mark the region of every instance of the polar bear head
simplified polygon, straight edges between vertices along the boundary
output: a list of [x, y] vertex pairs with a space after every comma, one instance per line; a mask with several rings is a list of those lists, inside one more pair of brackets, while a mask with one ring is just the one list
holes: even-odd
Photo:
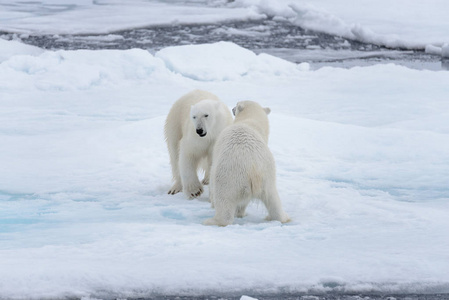
[[271, 113], [271, 108], [263, 107], [256, 102], [252, 101], [242, 101], [237, 103], [235, 107], [232, 110], [235, 117], [234, 123], [244, 123], [259, 132], [265, 141], [268, 142], [269, 128], [269, 123], [267, 115]]
[[201, 137], [205, 137], [209, 132], [213, 132], [215, 127], [216, 127], [217, 119], [221, 117], [221, 111], [220, 102], [215, 100], [202, 100], [191, 107], [190, 113], [190, 117], [192, 121], [197, 134]]
[[238, 117], [236, 116], [246, 108], [244, 107], [250, 107], [250, 110], [254, 111], [254, 107], [257, 110], [261, 111], [262, 109], [266, 114], [266, 115], [270, 114], [271, 110], [270, 108], [266, 107], [265, 108], [260, 106], [259, 104], [253, 101], [241, 101], [237, 103], [237, 104], [232, 110], [233, 113], [235, 117]]

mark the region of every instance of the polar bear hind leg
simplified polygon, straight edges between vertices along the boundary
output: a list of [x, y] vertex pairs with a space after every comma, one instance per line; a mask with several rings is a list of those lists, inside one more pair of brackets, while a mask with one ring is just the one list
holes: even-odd
[[236, 209], [235, 216], [235, 217], [240, 218], [242, 218], [246, 216], [246, 209], [250, 201], [246, 201], [238, 205]]
[[217, 188], [214, 187], [215, 183], [212, 179], [211, 196], [212, 204], [215, 209], [215, 217], [208, 219], [203, 223], [206, 225], [211, 225], [226, 226], [232, 224], [235, 217], [241, 217], [245, 216], [245, 210], [251, 199], [251, 194], [247, 184], [228, 182], [217, 186]]
[[281, 201], [278, 194], [276, 186], [274, 181], [266, 182], [265, 190], [262, 192], [261, 199], [268, 211], [268, 215], [266, 220], [270, 221], [275, 220], [279, 221], [282, 223], [286, 223], [290, 221], [289, 217], [284, 211], [282, 207]]
[[226, 201], [226, 202], [221, 199], [214, 198], [214, 203], [215, 211], [215, 215], [213, 218], [207, 219], [204, 221], [204, 225], [208, 225], [225, 226], [229, 225], [233, 223], [234, 217], [237, 207], [233, 202]]

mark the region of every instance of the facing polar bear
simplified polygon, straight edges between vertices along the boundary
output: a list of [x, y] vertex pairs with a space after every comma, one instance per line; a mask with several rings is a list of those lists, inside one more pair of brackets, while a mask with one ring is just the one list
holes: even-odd
[[[213, 147], [218, 136], [224, 128], [231, 124], [233, 119], [229, 108], [223, 103], [213, 94], [205, 91], [195, 90], [185, 95], [174, 103], [167, 117], [164, 130], [167, 144], [169, 152], [174, 184], [168, 193], [173, 194], [183, 191], [190, 200], [201, 195], [203, 191], [203, 184], [209, 184], [210, 168], [212, 161], [212, 155]], [[200, 165], [206, 173], [201, 184], [198, 178], [197, 172]]]
[[212, 203], [215, 209], [215, 217], [205, 220], [204, 225], [215, 225], [224, 226], [232, 224], [235, 216], [244, 217], [246, 207], [253, 198], [258, 198], [264, 203], [268, 211], [268, 220], [277, 220], [284, 223], [289, 221], [289, 217], [283, 210], [276, 186], [275, 163], [273, 156], [267, 145], [269, 132], [269, 124], [267, 114], [271, 113], [269, 108], [262, 108], [258, 103], [250, 101], [238, 102], [233, 110], [235, 117], [234, 123], [223, 131], [216, 143], [214, 151], [214, 160], [211, 172], [211, 183], [210, 190]]

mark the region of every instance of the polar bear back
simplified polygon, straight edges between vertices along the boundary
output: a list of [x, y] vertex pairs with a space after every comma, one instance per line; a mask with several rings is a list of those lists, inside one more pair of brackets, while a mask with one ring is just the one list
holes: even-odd
[[219, 184], [215, 185], [216, 193], [220, 194], [227, 193], [232, 190], [243, 198], [260, 198], [266, 181], [275, 181], [275, 165], [273, 156], [267, 145], [265, 138], [261, 135], [259, 131], [249, 124], [243, 122], [239, 122], [227, 127], [222, 133], [216, 144], [214, 152], [214, 160], [213, 164], [218, 167], [213, 168], [213, 177], [222, 182]]

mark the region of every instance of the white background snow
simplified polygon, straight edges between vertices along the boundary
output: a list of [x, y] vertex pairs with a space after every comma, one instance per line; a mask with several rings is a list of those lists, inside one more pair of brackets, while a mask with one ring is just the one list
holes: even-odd
[[[230, 43], [165, 48], [153, 55], [144, 50], [48, 51], [0, 38], [0, 299], [87, 297], [109, 298], [144, 297], [159, 294], [193, 295], [322, 292], [449, 293], [449, 72], [413, 70], [391, 64], [347, 69], [327, 68], [311, 71], [307, 64], [296, 65], [265, 54], [257, 54]], [[447, 2], [434, 0], [422, 4], [399, 1], [339, 1], [340, 6], [331, 1], [236, 1], [228, 5], [221, 1], [176, 1], [166, 4], [156, 1], [65, 1], [25, 2], [1, 1], [0, 30], [18, 32], [104, 32], [119, 28], [177, 22], [208, 22], [277, 16], [302, 25], [321, 23], [323, 31], [360, 30], [370, 38], [391, 41], [394, 34], [399, 46], [442, 48], [448, 41]], [[197, 87], [217, 94], [231, 109], [240, 100], [251, 99], [272, 108], [270, 146], [276, 161], [279, 194], [292, 223], [265, 222], [265, 208], [256, 202], [249, 207], [248, 216], [225, 228], [202, 226], [201, 222], [215, 214], [208, 201], [208, 190], [197, 200], [188, 201], [183, 195], [166, 195], [171, 183], [170, 165], [163, 135], [163, 122], [174, 100]]]

